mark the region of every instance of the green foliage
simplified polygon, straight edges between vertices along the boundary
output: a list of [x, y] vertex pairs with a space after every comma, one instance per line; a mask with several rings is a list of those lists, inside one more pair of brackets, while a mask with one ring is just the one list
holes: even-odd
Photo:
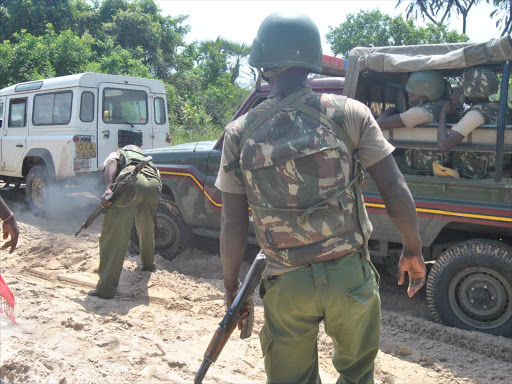
[[50, 54], [46, 45], [44, 39], [33, 36], [22, 29], [22, 31], [13, 35], [13, 43], [7, 40], [0, 45], [0, 56], [3, 63], [0, 75], [0, 86], [5, 86], [9, 84], [55, 76], [55, 71], [50, 62]]
[[143, 64], [143, 51], [139, 48], [129, 51], [124, 49], [118, 45], [114, 45], [113, 40], [109, 39], [104, 42], [98, 42], [98, 47], [102, 54], [98, 56], [94, 62], [90, 62], [87, 68], [87, 72], [93, 72], [141, 77], [150, 78], [151, 76], [149, 68]]
[[467, 36], [447, 29], [447, 25], [430, 23], [427, 27], [417, 27], [411, 19], [406, 20], [399, 16], [394, 17], [384, 14], [377, 10], [371, 11], [361, 11], [357, 14], [349, 14], [345, 22], [341, 23], [338, 27], [332, 28], [326, 37], [334, 53], [344, 56], [348, 56], [349, 51], [353, 48], [359, 46], [371, 46], [408, 45], [434, 43], [453, 42], [462, 42], [470, 40]]
[[167, 103], [171, 131], [175, 143], [187, 141], [217, 139], [249, 92], [237, 84], [241, 68], [249, 54], [250, 47], [223, 39], [186, 44], [184, 39], [191, 27], [184, 24], [187, 16], [163, 16], [156, 3], [152, 0], [0, 0], [0, 88], [19, 82], [85, 72], [107, 73], [159, 79], [163, 81], [167, 91]]

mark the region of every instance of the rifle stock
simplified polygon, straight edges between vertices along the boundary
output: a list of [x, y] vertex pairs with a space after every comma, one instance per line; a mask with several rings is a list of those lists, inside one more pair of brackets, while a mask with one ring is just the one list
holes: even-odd
[[[240, 290], [232, 304], [227, 310], [225, 315], [210, 342], [204, 356], [203, 361], [194, 379], [194, 384], [201, 384], [211, 364], [215, 363], [232, 333], [236, 327], [239, 320], [245, 308], [247, 303], [251, 298], [253, 292], [260, 282], [261, 278], [266, 262], [265, 256], [260, 252], [257, 256], [245, 278]], [[247, 323], [241, 330], [241, 338], [248, 338], [252, 332], [252, 319], [246, 319]]]
[[[144, 167], [153, 159], [149, 156], [144, 158], [142, 162], [137, 165], [131, 172], [128, 178], [123, 182], [119, 183], [118, 187], [115, 188], [111, 195], [107, 196], [106, 200], [110, 201], [113, 203], [115, 202], [127, 185], [136, 181], [137, 174], [141, 172]], [[106, 207], [102, 207], [100, 204], [81, 226], [79, 230], [75, 234], [76, 237], [82, 230], [90, 227], [98, 216], [105, 211]]]

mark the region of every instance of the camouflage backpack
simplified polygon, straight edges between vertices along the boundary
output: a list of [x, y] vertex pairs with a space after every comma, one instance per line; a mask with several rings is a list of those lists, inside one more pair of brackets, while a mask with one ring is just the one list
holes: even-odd
[[[124, 147], [118, 151], [120, 157], [119, 161], [118, 170], [116, 176], [116, 181], [118, 181], [130, 173], [133, 169], [135, 167], [142, 162], [145, 157], [142, 153], [138, 147], [130, 145]], [[151, 160], [148, 165], [143, 168], [141, 172], [142, 173], [150, 177], [156, 178], [160, 180], [159, 172]]]
[[[249, 112], [246, 121], [247, 128], [240, 142], [240, 166], [244, 179], [257, 239], [267, 257], [282, 265], [301, 265], [324, 259], [333, 254], [340, 256], [351, 251], [363, 249], [367, 255], [366, 245], [371, 231], [359, 185], [362, 180], [360, 164], [356, 158], [352, 142], [341, 127], [343, 121], [345, 97], [336, 99], [340, 102], [332, 108], [322, 108], [321, 100], [307, 87], [280, 101], [258, 116]], [[223, 168], [227, 171], [235, 168], [228, 163]], [[299, 100], [303, 95], [307, 98], [306, 102]]]

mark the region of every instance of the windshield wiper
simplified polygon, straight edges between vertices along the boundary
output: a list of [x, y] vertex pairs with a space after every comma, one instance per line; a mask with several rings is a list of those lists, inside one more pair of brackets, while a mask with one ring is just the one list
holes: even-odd
[[112, 119], [115, 121], [121, 121], [123, 123], [128, 124], [132, 127], [130, 128], [134, 128], [134, 124], [122, 118], [118, 117], [113, 117]]

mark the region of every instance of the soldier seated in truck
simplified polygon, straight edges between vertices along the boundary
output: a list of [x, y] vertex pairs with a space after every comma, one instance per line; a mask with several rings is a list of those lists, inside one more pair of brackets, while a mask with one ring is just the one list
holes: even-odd
[[[490, 68], [481, 66], [468, 68], [464, 72], [461, 81], [461, 87], [464, 93], [465, 100], [472, 105], [463, 115], [460, 121], [451, 127], [450, 133], [446, 128], [447, 115], [454, 111], [455, 106], [452, 100], [445, 101], [439, 115], [439, 123], [437, 135], [437, 144], [441, 152], [447, 152], [458, 144], [475, 129], [483, 124], [496, 124], [500, 104], [496, 102], [489, 102], [489, 96], [498, 92], [498, 79], [496, 75]], [[453, 152], [452, 167], [457, 170], [462, 177], [477, 179], [484, 178], [488, 172], [494, 168], [495, 158], [495, 153], [478, 153], [466, 151]]]
[[[446, 86], [446, 82], [443, 77], [439, 72], [431, 71], [420, 71], [411, 74], [408, 79], [405, 88], [408, 94], [409, 105], [412, 107], [401, 114], [396, 108], [391, 108], [385, 111], [377, 118], [377, 122], [382, 130], [386, 130], [405, 127], [412, 128], [422, 124], [437, 121], [441, 109], [445, 99], [450, 96], [451, 90]], [[407, 149], [403, 151], [403, 155], [397, 154], [396, 157], [397, 162], [402, 172], [410, 174], [423, 174], [432, 175], [432, 166], [433, 162], [437, 162], [444, 166], [451, 166], [451, 154], [447, 155], [437, 151]]]

